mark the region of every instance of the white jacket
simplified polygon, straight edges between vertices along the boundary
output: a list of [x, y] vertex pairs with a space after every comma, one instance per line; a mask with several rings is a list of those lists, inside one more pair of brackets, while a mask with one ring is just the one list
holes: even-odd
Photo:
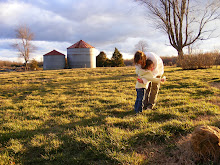
[[154, 78], [154, 76], [152, 72], [148, 70], [141, 69], [141, 66], [139, 65], [135, 65], [136, 69], [136, 74], [138, 74], [138, 78], [139, 77], [145, 82], [143, 83], [139, 83], [137, 80], [135, 88], [137, 89], [138, 88], [145, 88], [147, 89], [149, 85], [150, 82], [159, 83], [161, 82], [161, 79], [159, 78]]
[[145, 54], [147, 59], [150, 59], [152, 62], [153, 60], [154, 68], [153, 72], [152, 72], [155, 77], [158, 76], [162, 76], [164, 72], [164, 67], [162, 59], [157, 55], [155, 53], [151, 52], [146, 52]]

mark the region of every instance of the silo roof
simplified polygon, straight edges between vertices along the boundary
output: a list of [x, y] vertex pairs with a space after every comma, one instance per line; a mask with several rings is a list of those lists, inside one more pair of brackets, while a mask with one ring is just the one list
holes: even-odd
[[54, 50], [50, 52], [44, 55], [44, 56], [51, 55], [64, 55], [65, 57], [65, 55], [55, 50]]
[[73, 48], [95, 48], [84, 41], [82, 40], [81, 40], [71, 46], [66, 49]]

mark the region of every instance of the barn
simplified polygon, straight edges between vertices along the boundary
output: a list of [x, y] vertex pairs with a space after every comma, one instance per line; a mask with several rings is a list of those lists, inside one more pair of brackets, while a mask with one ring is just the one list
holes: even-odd
[[67, 48], [67, 59], [69, 68], [96, 68], [96, 52], [97, 52], [95, 48], [84, 41], [82, 40], [79, 41], [71, 46]]
[[44, 70], [63, 69], [65, 68], [65, 55], [55, 50], [52, 51], [44, 55], [43, 56], [43, 68]]

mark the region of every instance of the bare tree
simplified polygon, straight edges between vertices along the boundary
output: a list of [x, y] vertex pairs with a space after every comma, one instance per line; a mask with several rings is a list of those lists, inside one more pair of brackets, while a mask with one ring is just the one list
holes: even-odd
[[[155, 20], [153, 20], [157, 28], [165, 32], [168, 36], [170, 44], [178, 51], [178, 56], [181, 60], [183, 57], [183, 48], [192, 44], [198, 40], [203, 40], [211, 38], [212, 33], [214, 32], [215, 28], [209, 29], [209, 24], [212, 23], [220, 18], [219, 7], [220, 9], [220, 4], [219, 0], [198, 0], [200, 1], [194, 0], [135, 0], [146, 6], [151, 16]], [[204, 7], [202, 10], [202, 6]]]
[[148, 45], [146, 41], [144, 40], [140, 40], [135, 46], [135, 51], [138, 50], [142, 51], [143, 52], [147, 51]]
[[34, 37], [34, 32], [33, 34], [27, 26], [20, 26], [15, 30], [16, 34], [16, 39], [17, 37], [16, 43], [12, 45], [12, 46], [18, 50], [19, 54], [20, 57], [24, 58], [25, 64], [25, 70], [29, 69], [28, 68], [28, 62], [30, 58], [30, 53], [31, 53], [36, 49], [34, 45], [30, 42], [32, 41]]

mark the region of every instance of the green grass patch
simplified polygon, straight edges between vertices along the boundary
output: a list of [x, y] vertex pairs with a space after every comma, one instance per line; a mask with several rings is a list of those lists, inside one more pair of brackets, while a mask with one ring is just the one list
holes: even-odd
[[134, 109], [134, 104], [136, 97], [135, 85], [136, 81], [135, 71], [134, 67], [116, 68], [76, 69], [30, 72], [22, 72], [0, 73], [0, 164], [116, 164], [147, 164], [152, 158], [146, 156], [145, 149], [151, 150], [151, 144], [158, 146], [165, 146], [164, 150], [168, 150], [175, 147], [173, 140], [192, 132], [197, 125], [211, 125], [220, 127], [219, 113], [219, 105], [220, 97], [219, 86], [220, 68], [214, 68], [198, 70], [183, 70], [179, 68], [169, 67], [165, 67], [165, 75], [169, 81], [161, 85], [157, 103], [157, 110], [149, 110], [135, 116]]

